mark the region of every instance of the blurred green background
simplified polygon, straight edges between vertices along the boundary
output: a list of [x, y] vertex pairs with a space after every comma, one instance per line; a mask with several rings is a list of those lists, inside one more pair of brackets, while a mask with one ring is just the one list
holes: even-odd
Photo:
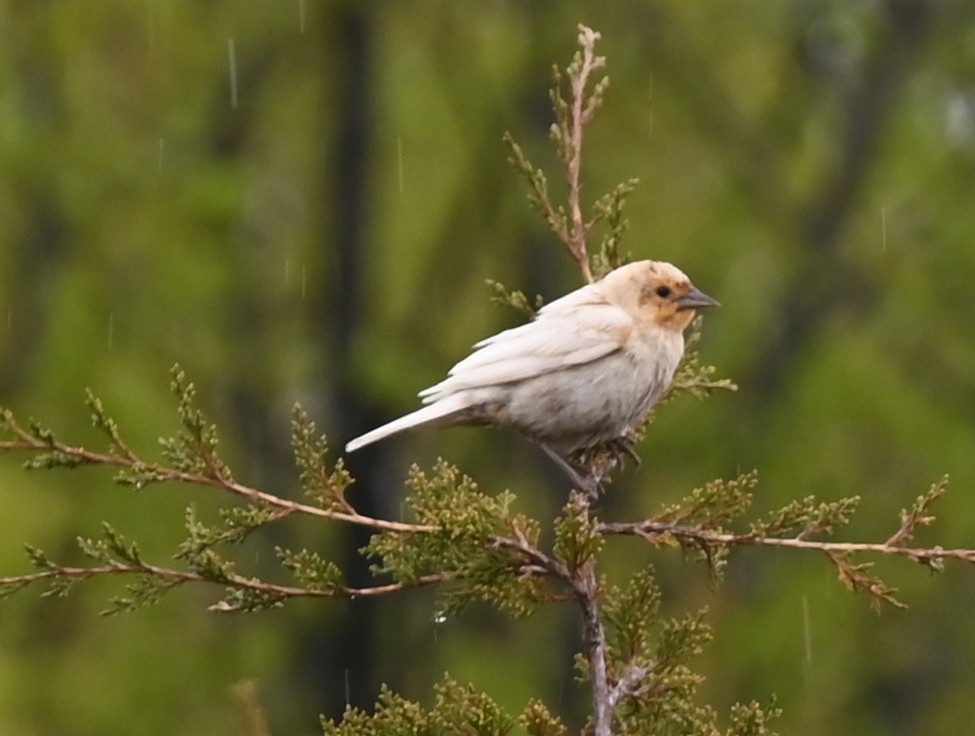
[[[975, 336], [975, 248], [975, 4], [964, 0], [790, 0], [690, 3], [683, 0], [420, 2], [297, 0], [269, 3], [163, 1], [81, 3], [0, 1], [0, 404], [45, 421], [70, 442], [97, 442], [82, 403], [86, 386], [101, 397], [133, 447], [154, 457], [157, 437], [176, 429], [167, 371], [178, 360], [200, 387], [202, 403], [222, 427], [223, 448], [241, 481], [297, 497], [287, 441], [290, 406], [301, 401], [336, 445], [417, 405], [415, 391], [432, 383], [478, 339], [519, 319], [488, 302], [487, 277], [551, 299], [579, 285], [578, 274], [526, 203], [523, 184], [508, 166], [500, 136], [509, 129], [537, 164], [555, 163], [547, 139], [550, 65], [570, 60], [579, 21], [601, 31], [612, 87], [585, 149], [585, 194], [592, 198], [632, 175], [643, 181], [627, 205], [631, 254], [674, 261], [725, 306], [707, 315], [700, 351], [741, 387], [703, 403], [685, 397], [663, 408], [641, 449], [645, 464], [616, 482], [602, 512], [607, 519], [637, 519], [709, 479], [759, 468], [759, 511], [814, 493], [825, 499], [860, 493], [863, 508], [842, 538], [881, 542], [897, 528], [898, 511], [947, 471], [954, 482], [925, 545], [975, 547]], [[151, 610], [106, 620], [96, 614], [119, 589], [105, 581], [52, 600], [26, 592], [0, 605], [0, 733], [9, 736], [108, 734], [237, 734], [246, 728], [241, 683], [252, 682], [274, 735], [318, 733], [317, 714], [339, 715], [346, 702], [369, 707], [382, 681], [424, 703], [443, 671], [472, 682], [517, 711], [535, 694], [577, 724], [587, 697], [570, 670], [579, 635], [573, 610], [554, 608], [515, 624], [484, 608], [436, 624], [437, 598], [426, 590], [379, 601], [292, 604], [280, 611], [231, 618], [204, 611], [218, 591], [182, 589]], [[652, 561], [675, 616], [708, 604], [717, 637], [697, 663], [708, 678], [701, 698], [719, 706], [778, 693], [788, 734], [961, 734], [975, 721], [975, 571], [952, 566], [936, 578], [905, 561], [878, 564], [911, 608], [874, 613], [866, 599], [844, 592], [828, 563], [809, 554], [750, 550], [734, 555], [725, 585], [711, 592], [704, 568], [631, 541], [616, 541], [606, 557], [614, 578]], [[29, 570], [21, 545], [28, 540], [66, 563], [78, 559], [74, 538], [96, 535], [103, 518], [142, 543], [146, 557], [165, 564], [179, 540], [186, 505], [210, 515], [222, 499], [210, 492], [159, 486], [140, 493], [114, 488], [104, 471], [25, 474], [10, 456], [0, 463], [0, 576]], [[551, 519], [565, 495], [564, 484], [534, 447], [501, 431], [453, 430], [402, 436], [351, 457], [352, 499], [366, 511], [397, 516], [407, 466], [445, 455], [491, 490], [513, 489], [523, 509]], [[367, 580], [353, 531], [302, 522], [251, 539], [241, 561], [257, 574], [274, 572], [273, 544], [308, 545], [346, 564], [351, 583]]]

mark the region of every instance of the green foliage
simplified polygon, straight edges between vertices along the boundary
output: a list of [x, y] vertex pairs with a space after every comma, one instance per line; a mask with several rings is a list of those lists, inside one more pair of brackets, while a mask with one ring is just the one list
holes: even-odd
[[343, 588], [342, 581], [343, 575], [341, 569], [333, 562], [323, 559], [318, 553], [304, 549], [295, 551], [276, 546], [275, 551], [283, 567], [292, 573], [297, 583], [309, 590], [329, 594], [339, 593]]
[[555, 541], [553, 551], [554, 557], [562, 563], [571, 575], [589, 562], [603, 547], [603, 539], [598, 529], [598, 519], [590, 513], [589, 503], [583, 494], [573, 491], [563, 510], [563, 514], [554, 521]]
[[650, 567], [634, 575], [624, 589], [614, 587], [605, 596], [603, 609], [608, 627], [608, 652], [610, 681], [615, 683], [613, 693], [619, 704], [618, 715], [622, 733], [634, 734], [653, 733], [681, 733], [704, 734], [714, 732], [714, 713], [709, 709], [701, 709], [695, 704], [694, 695], [703, 678], [693, 672], [689, 664], [711, 638], [711, 630], [705, 622], [706, 610], [680, 619], [660, 620], [660, 592]]
[[28, 430], [21, 428], [11, 411], [4, 408], [0, 414], [0, 425], [6, 433], [23, 438], [29, 438], [37, 443], [38, 448], [48, 448], [47, 451], [40, 451], [33, 454], [24, 464], [24, 468], [30, 470], [63, 468], [70, 469], [89, 463], [87, 459], [69, 455], [57, 449], [57, 442], [53, 431], [33, 419], [29, 419]]
[[549, 709], [542, 703], [536, 700], [532, 700], [519, 717], [519, 723], [525, 730], [529, 736], [563, 736], [567, 733], [567, 729], [560, 719], [553, 715]]
[[[437, 736], [441, 734], [469, 734], [473, 736], [503, 736], [511, 731], [514, 723], [495, 702], [469, 685], [463, 686], [446, 676], [435, 688], [435, 704], [429, 710], [392, 692], [384, 685], [372, 716], [354, 708], [347, 710], [339, 724], [330, 719], [322, 719], [323, 733], [327, 736], [400, 736], [405, 733], [420, 736]], [[533, 709], [533, 723], [544, 723], [549, 730], [536, 731], [540, 734], [556, 734], [551, 725], [555, 720], [544, 721], [542, 713]]]
[[349, 510], [349, 505], [345, 497], [345, 493], [354, 480], [345, 468], [343, 460], [339, 458], [331, 469], [327, 463], [328, 445], [325, 436], [316, 436], [316, 427], [302, 407], [296, 403], [292, 413], [292, 448], [296, 465], [300, 472], [300, 480], [305, 496], [321, 508], [333, 510]]
[[625, 589], [613, 588], [607, 596], [603, 611], [612, 635], [610, 639], [611, 650], [621, 663], [632, 662], [638, 659], [649, 659], [653, 653], [650, 647], [651, 638], [657, 629], [661, 596], [651, 568], [646, 568], [634, 575]]
[[[887, 540], [887, 544], [895, 546], [905, 545], [912, 540], [918, 527], [931, 525], [935, 521], [935, 517], [930, 513], [930, 508], [935, 501], [942, 497], [947, 490], [949, 476], [945, 475], [937, 482], [931, 485], [927, 491], [916, 498], [910, 509], [902, 509], [900, 513], [901, 524], [897, 532]], [[928, 559], [922, 561], [938, 571], [942, 568], [942, 561], [938, 559]]]
[[553, 207], [549, 191], [547, 178], [543, 170], [531, 163], [521, 146], [516, 142], [510, 133], [506, 132], [503, 137], [503, 141], [509, 150], [509, 163], [522, 175], [529, 187], [528, 199], [533, 209], [544, 217], [550, 229], [565, 241], [569, 236], [569, 221], [564, 207]]
[[751, 504], [754, 490], [758, 482], [758, 475], [755, 470], [731, 480], [718, 479], [707, 483], [703, 486], [692, 490], [690, 494], [675, 503], [667, 505], [653, 517], [655, 521], [670, 525], [681, 526], [691, 526], [702, 529], [721, 530], [724, 525], [745, 513]]
[[627, 196], [633, 192], [639, 183], [639, 179], [631, 178], [624, 182], [617, 184], [612, 191], [597, 199], [593, 206], [592, 226], [606, 220], [608, 231], [602, 237], [598, 250], [593, 256], [593, 271], [598, 277], [633, 260], [631, 253], [622, 253], [620, 249], [621, 240], [629, 225], [628, 221], [622, 215]]
[[716, 390], [738, 391], [738, 387], [731, 379], [723, 378], [718, 380], [714, 377], [717, 372], [716, 367], [702, 363], [696, 347], [700, 339], [703, 319], [699, 314], [692, 324], [687, 335], [685, 351], [677, 370], [672, 384], [660, 404], [666, 403], [671, 397], [683, 393], [687, 393], [698, 398], [704, 398]]
[[768, 513], [765, 518], [753, 521], [749, 525], [749, 534], [759, 538], [771, 536], [783, 536], [796, 532], [796, 539], [807, 539], [822, 534], [832, 534], [834, 529], [848, 524], [860, 501], [859, 497], [855, 496], [828, 502], [818, 502], [814, 496], [808, 496], [803, 499], [794, 501], [781, 508]]
[[536, 312], [544, 305], [544, 300], [540, 295], [536, 295], [533, 306], [529, 301], [527, 297], [522, 291], [516, 290], [509, 291], [502, 283], [489, 279], [486, 283], [492, 291], [491, 301], [496, 304], [509, 307], [529, 318], [534, 318]]
[[443, 614], [455, 613], [474, 600], [486, 601], [519, 617], [532, 613], [547, 596], [544, 578], [526, 564], [521, 551], [498, 541], [503, 537], [512, 537], [529, 549], [537, 546], [541, 528], [540, 522], [510, 510], [516, 498], [508, 490], [493, 497], [480, 492], [475, 482], [441, 459], [429, 476], [414, 465], [406, 482], [410, 492], [405, 501], [413, 521], [432, 530], [421, 535], [409, 530], [384, 532], [375, 535], [363, 552], [370, 557], [381, 561], [373, 566], [374, 574], [391, 576], [396, 582], [412, 586], [431, 576], [439, 576], [447, 582], [443, 589]]
[[164, 458], [176, 470], [219, 481], [231, 480], [230, 470], [220, 457], [217, 450], [219, 442], [215, 425], [207, 420], [204, 414], [195, 404], [196, 389], [192, 382], [187, 381], [185, 374], [177, 363], [171, 370], [171, 390], [178, 400], [177, 412], [184, 430], [173, 437], [160, 439]]
[[78, 545], [83, 554], [96, 562], [110, 565], [118, 562], [135, 566], [142, 566], [143, 562], [137, 543], [129, 541], [124, 537], [108, 523], [104, 521], [103, 526], [104, 539], [96, 540], [78, 537]]

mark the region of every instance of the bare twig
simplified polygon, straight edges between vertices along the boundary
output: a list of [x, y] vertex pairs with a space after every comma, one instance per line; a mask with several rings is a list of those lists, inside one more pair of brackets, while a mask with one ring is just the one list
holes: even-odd
[[581, 63], [570, 69], [571, 93], [571, 115], [563, 132], [563, 141], [567, 178], [569, 187], [568, 198], [572, 226], [566, 245], [578, 264], [586, 281], [591, 284], [594, 280], [590, 266], [587, 250], [588, 227], [583, 216], [581, 204], [581, 192], [582, 146], [584, 130], [599, 104], [598, 94], [586, 99], [586, 89], [592, 72], [604, 66], [606, 58], [595, 55], [594, 50], [600, 34], [585, 26], [580, 24], [578, 41], [582, 49]]

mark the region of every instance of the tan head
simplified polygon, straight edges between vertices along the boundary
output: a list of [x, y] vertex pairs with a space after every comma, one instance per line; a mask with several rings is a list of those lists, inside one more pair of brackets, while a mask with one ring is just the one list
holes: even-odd
[[718, 302], [695, 287], [684, 273], [670, 263], [646, 260], [626, 265], [609, 273], [603, 281], [616, 293], [626, 293], [622, 300], [661, 326], [678, 331], [684, 330], [694, 318], [697, 309], [717, 306]]

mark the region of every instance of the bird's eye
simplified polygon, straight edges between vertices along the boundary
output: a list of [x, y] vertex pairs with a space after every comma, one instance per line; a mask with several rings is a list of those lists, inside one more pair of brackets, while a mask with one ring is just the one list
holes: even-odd
[[668, 286], [662, 285], [656, 288], [655, 292], [659, 297], [664, 298], [668, 298], [672, 292]]

